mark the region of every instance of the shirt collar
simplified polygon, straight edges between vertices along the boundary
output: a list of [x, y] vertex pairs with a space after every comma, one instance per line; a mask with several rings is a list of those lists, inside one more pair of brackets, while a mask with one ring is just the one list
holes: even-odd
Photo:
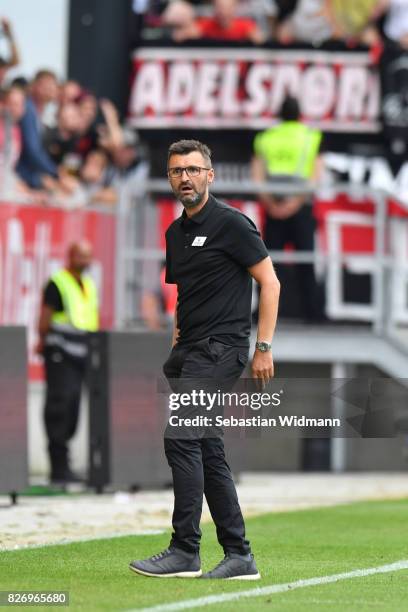
[[206, 203], [200, 210], [200, 211], [191, 217], [188, 217], [185, 210], [183, 210], [182, 215], [182, 222], [189, 221], [193, 222], [197, 224], [202, 224], [207, 218], [216, 204], [215, 198], [210, 194]]

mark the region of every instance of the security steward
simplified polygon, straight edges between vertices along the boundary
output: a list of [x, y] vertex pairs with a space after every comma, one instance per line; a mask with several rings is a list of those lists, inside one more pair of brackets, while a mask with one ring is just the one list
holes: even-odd
[[[197, 379], [238, 380], [248, 360], [251, 316], [252, 278], [260, 284], [260, 306], [257, 342], [252, 364], [253, 375], [265, 385], [273, 375], [271, 344], [276, 322], [279, 292], [279, 283], [260, 235], [252, 221], [239, 211], [209, 195], [209, 186], [214, 180], [210, 149], [204, 144], [194, 140], [180, 140], [169, 147], [167, 175], [174, 194], [184, 207], [182, 215], [172, 223], [166, 233], [166, 283], [176, 283], [178, 292], [172, 351], [163, 368], [168, 381]], [[133, 561], [129, 568], [137, 573], [149, 576], [171, 577], [176, 576], [226, 579], [230, 578], [255, 580], [260, 577], [245, 531], [244, 522], [231, 472], [225, 457], [223, 437], [170, 437], [165, 437], [165, 453], [172, 471], [174, 490], [173, 534], [168, 549], [147, 559]], [[205, 494], [217, 531], [218, 540], [224, 551], [224, 559], [211, 571], [202, 575], [199, 552], [201, 533], [199, 525], [202, 511], [203, 494]]]
[[[298, 252], [314, 250], [314, 234], [316, 225], [312, 208], [307, 195], [299, 193], [299, 186], [319, 178], [322, 164], [319, 154], [322, 138], [321, 132], [300, 122], [300, 111], [298, 101], [289, 95], [283, 102], [280, 112], [281, 123], [256, 135], [254, 142], [254, 156], [252, 160], [252, 177], [255, 182], [263, 182], [270, 178], [276, 183], [282, 181], [287, 184], [293, 184], [298, 190], [295, 195], [287, 195], [279, 194], [279, 187], [275, 193], [260, 193], [259, 198], [264, 206], [267, 216], [264, 231], [264, 241], [268, 250], [282, 250], [290, 242]], [[307, 322], [321, 322], [324, 318], [322, 293], [317, 283], [312, 262], [296, 265], [296, 272], [302, 315]], [[276, 268], [279, 278], [284, 278], [285, 268], [277, 263]]]
[[78, 421], [82, 386], [84, 380], [88, 346], [88, 332], [97, 331], [99, 326], [98, 315], [97, 289], [91, 277], [83, 273], [91, 265], [92, 255], [92, 247], [87, 241], [83, 240], [71, 245], [68, 251], [67, 267], [56, 272], [49, 280], [44, 290], [38, 329], [39, 333], [39, 341], [38, 350], [44, 357], [46, 380], [46, 395], [44, 415], [51, 471], [51, 483], [66, 483], [81, 480], [71, 469], [69, 460], [68, 443], [75, 433]]

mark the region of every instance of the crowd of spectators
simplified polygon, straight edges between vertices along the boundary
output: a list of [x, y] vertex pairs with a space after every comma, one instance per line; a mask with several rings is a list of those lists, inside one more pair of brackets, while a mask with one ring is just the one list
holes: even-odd
[[31, 82], [20, 76], [10, 81], [6, 78], [8, 70], [18, 64], [18, 52], [9, 23], [3, 20], [3, 30], [9, 34], [11, 52], [9, 60], [0, 57], [0, 185], [3, 196], [12, 196], [46, 204], [51, 203], [74, 208], [92, 204], [111, 206], [117, 203], [119, 186], [126, 179], [136, 178], [143, 160], [143, 150], [136, 132], [120, 125], [119, 115], [113, 103], [106, 99], [99, 100], [90, 92], [74, 81], [60, 82], [53, 72], [45, 69], [38, 71]]
[[206, 1], [186, 0], [169, 0], [165, 2], [150, 0], [134, 0], [134, 11], [141, 16], [141, 36], [148, 39], [169, 38], [175, 42], [198, 39], [207, 39], [247, 41], [257, 44], [270, 41], [283, 45], [299, 42], [312, 44], [317, 46], [329, 40], [340, 40], [350, 45], [363, 44], [370, 46], [382, 44], [384, 37], [396, 42], [405, 44], [408, 36], [408, 3], [404, 0], [210, 0]]
[[[121, 125], [117, 110], [109, 100], [100, 100], [74, 80], [60, 82], [51, 70], [40, 70], [30, 82], [23, 77], [7, 79], [7, 72], [19, 64], [19, 53], [10, 23], [4, 18], [1, 22], [1, 31], [9, 46], [8, 57], [0, 57], [0, 167], [2, 190], [23, 195], [44, 202], [50, 201], [73, 207], [95, 203], [113, 206], [118, 197], [118, 183], [138, 169], [143, 152], [137, 134]], [[258, 44], [273, 40], [282, 45], [299, 42], [319, 45], [328, 40], [341, 40], [349, 44], [365, 43], [371, 46], [381, 46], [385, 41], [403, 49], [408, 49], [408, 0], [211, 0], [207, 3], [190, 0], [134, 0], [134, 12], [142, 14], [144, 31], [154, 30], [158, 37], [167, 37], [177, 43], [189, 40], [211, 39], [229, 41], [246, 41]]]

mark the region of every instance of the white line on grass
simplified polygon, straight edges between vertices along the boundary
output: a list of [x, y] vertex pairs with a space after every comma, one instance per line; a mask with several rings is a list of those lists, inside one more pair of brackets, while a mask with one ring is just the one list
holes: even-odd
[[275, 594], [305, 587], [331, 583], [348, 579], [408, 569], [408, 560], [403, 560], [390, 564], [372, 568], [354, 570], [349, 572], [300, 580], [293, 582], [260, 587], [254, 589], [208, 596], [145, 608], [139, 608], [127, 612], [160, 612], [170, 612], [206, 606], [237, 600], [243, 598], [249, 598]]
[[12, 552], [20, 550], [26, 550], [54, 546], [58, 546], [91, 541], [100, 540], [119, 538], [133, 536], [137, 537], [141, 536], [162, 535], [166, 530], [152, 529], [146, 529], [148, 530], [143, 530], [118, 533], [111, 533], [91, 536], [77, 537], [66, 539], [65, 538], [53, 541], [43, 543], [31, 544], [25, 544], [10, 546], [4, 546], [0, 544], [0, 552]]

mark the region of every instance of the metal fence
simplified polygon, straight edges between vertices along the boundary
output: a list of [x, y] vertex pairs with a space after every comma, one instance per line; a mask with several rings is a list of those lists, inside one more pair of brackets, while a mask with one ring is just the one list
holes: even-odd
[[[311, 252], [270, 251], [271, 259], [277, 263], [313, 263], [323, 276], [326, 294], [327, 317], [332, 320], [364, 321], [371, 324], [374, 332], [395, 335], [400, 325], [408, 323], [408, 218], [388, 216], [388, 193], [343, 183], [330, 187], [331, 198], [344, 193], [354, 200], [368, 199], [374, 203], [374, 214], [368, 214], [350, 210], [339, 210], [328, 213], [326, 218], [327, 250], [317, 247]], [[157, 208], [155, 204], [156, 196], [170, 193], [168, 181], [164, 180], [147, 180], [140, 184], [136, 195], [123, 190], [118, 208], [117, 241], [117, 272], [116, 295], [117, 312], [116, 323], [119, 329], [136, 325], [141, 319], [141, 300], [144, 292], [158, 290], [157, 281], [165, 254], [159, 246]], [[296, 185], [270, 181], [262, 185], [248, 181], [241, 182], [217, 181], [212, 185], [212, 192], [216, 195], [237, 193], [246, 198], [260, 192], [315, 195], [317, 186], [307, 183]], [[356, 273], [370, 274], [372, 290], [370, 303], [365, 304], [345, 302], [342, 270], [346, 266]], [[342, 252], [342, 229], [352, 227], [372, 228], [374, 237], [374, 248], [372, 252]]]

